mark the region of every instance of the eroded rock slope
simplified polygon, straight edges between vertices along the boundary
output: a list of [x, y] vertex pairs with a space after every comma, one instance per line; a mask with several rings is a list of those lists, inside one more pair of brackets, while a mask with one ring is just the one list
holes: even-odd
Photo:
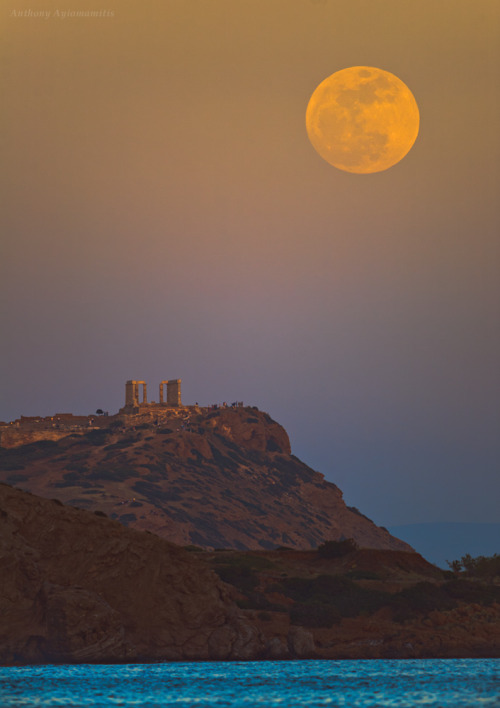
[[195, 407], [187, 407], [154, 413], [115, 416], [99, 421], [102, 427], [83, 434], [69, 434], [57, 440], [44, 439], [40, 430], [37, 442], [0, 449], [0, 480], [48, 498], [57, 498], [68, 504], [94, 511], [100, 510], [127, 526], [151, 531], [179, 545], [196, 545], [204, 548], [271, 549], [283, 545], [301, 549], [314, 548], [324, 541], [351, 537], [362, 547], [411, 551], [409, 546], [344, 503], [341, 491], [293, 455], [286, 431], [266, 414], [253, 408], [227, 408], [212, 410]]
[[213, 572], [193, 555], [153, 535], [126, 528], [117, 522], [25, 493], [2, 484], [0, 490], [0, 664], [20, 663], [118, 661], [245, 658], [257, 651], [256, 631], [238, 617], [229, 586], [223, 584]]

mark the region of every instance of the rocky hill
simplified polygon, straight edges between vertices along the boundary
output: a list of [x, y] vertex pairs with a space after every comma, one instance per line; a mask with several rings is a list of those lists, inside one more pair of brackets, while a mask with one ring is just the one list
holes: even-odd
[[0, 484], [0, 664], [53, 662], [130, 661], [145, 659], [242, 658], [248, 656], [245, 647], [256, 632], [237, 617], [230, 591], [208, 567], [191, 554], [153, 535], [128, 529], [116, 522], [8, 487]]
[[179, 545], [195, 545], [205, 548], [272, 549], [282, 545], [300, 549], [314, 548], [324, 541], [351, 537], [362, 547], [399, 550], [413, 550], [409, 546], [373, 523], [354, 508], [347, 507], [338, 488], [291, 454], [289, 439], [285, 430], [265, 413], [249, 407], [234, 407], [210, 409], [195, 406], [157, 410], [138, 414], [82, 419], [77, 426], [72, 416], [61, 416], [50, 426], [32, 419], [3, 429], [0, 453], [0, 480], [47, 498], [55, 498], [79, 508], [101, 512], [127, 526], [152, 532]]
[[325, 543], [315, 551], [226, 551], [215, 553], [202, 552], [197, 555], [238, 591], [237, 602], [244, 611], [245, 618], [257, 628], [262, 643], [264, 656], [276, 658], [304, 657], [332, 659], [463, 657], [500, 657], [500, 578], [465, 578], [454, 573], [441, 571], [416, 553], [356, 548], [350, 541]]
[[500, 585], [451, 578], [413, 552], [359, 549], [350, 541], [326, 543], [315, 551], [186, 551], [152, 534], [133, 530], [97, 514], [70, 507], [0, 484], [0, 664], [111, 662], [134, 662], [154, 660], [321, 658], [500, 657]]

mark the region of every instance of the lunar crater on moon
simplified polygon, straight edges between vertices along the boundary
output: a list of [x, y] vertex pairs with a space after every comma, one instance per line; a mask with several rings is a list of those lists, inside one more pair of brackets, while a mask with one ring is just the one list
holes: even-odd
[[337, 168], [356, 173], [371, 173], [387, 169], [401, 160], [412, 147], [418, 134], [419, 124], [419, 112], [415, 99], [406, 85], [397, 77], [386, 71], [372, 67], [352, 67], [335, 73], [323, 81], [312, 94], [306, 113], [306, 125], [309, 139], [320, 156]]

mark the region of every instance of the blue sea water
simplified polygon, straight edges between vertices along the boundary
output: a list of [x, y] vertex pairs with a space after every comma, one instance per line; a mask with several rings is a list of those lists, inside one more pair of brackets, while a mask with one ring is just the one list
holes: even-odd
[[399, 708], [471, 708], [500, 706], [500, 659], [433, 659], [428, 660], [302, 661], [250, 662], [205, 662], [109, 665], [52, 665], [29, 667], [0, 667], [0, 706], [7, 708], [91, 707], [96, 708], [163, 708], [168, 706], [206, 708], [294, 707]]

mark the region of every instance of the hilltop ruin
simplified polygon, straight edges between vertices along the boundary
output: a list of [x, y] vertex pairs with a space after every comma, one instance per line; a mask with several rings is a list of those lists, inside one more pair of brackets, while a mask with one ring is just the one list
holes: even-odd
[[[44, 440], [56, 441], [68, 435], [82, 435], [92, 430], [107, 427], [118, 417], [148, 413], [160, 413], [167, 409], [178, 410], [183, 408], [181, 400], [181, 379], [172, 379], [159, 382], [159, 402], [147, 402], [147, 386], [146, 381], [130, 380], [125, 383], [125, 404], [115, 415], [111, 415], [98, 409], [95, 414], [87, 415], [74, 415], [70, 413], [59, 413], [49, 416], [22, 416], [8, 423], [0, 423], [0, 447], [9, 448]], [[142, 402], [140, 398], [140, 386], [142, 386]], [[166, 400], [164, 396], [165, 386], [167, 391]]]
[[[145, 381], [133, 380], [127, 380], [125, 387], [125, 406], [119, 410], [120, 413], [141, 413], [152, 407], [181, 407], [181, 379], [162, 380], [159, 385], [159, 403], [153, 401], [148, 404], [147, 395], [147, 384]], [[167, 399], [165, 403], [164, 399], [165, 385], [167, 392]], [[140, 402], [140, 388], [142, 385], [142, 402]]]

